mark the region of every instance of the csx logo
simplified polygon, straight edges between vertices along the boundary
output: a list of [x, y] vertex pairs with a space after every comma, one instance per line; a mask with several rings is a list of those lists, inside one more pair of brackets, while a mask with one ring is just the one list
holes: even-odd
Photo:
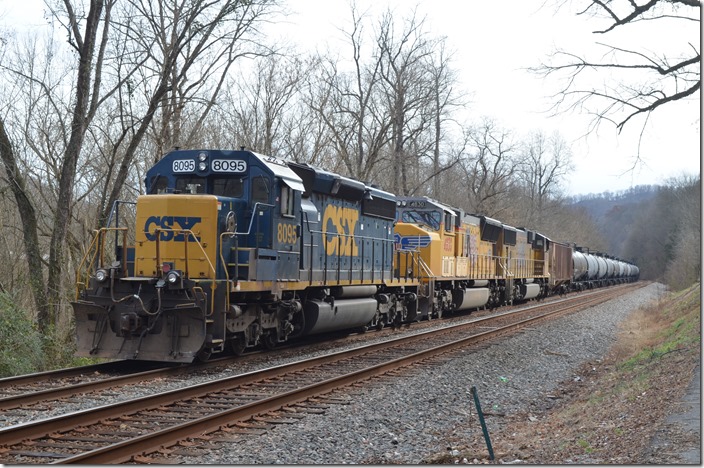
[[[170, 231], [164, 231], [160, 233], [159, 241], [185, 241], [185, 234], [172, 231], [170, 230], [191, 230], [197, 224], [201, 222], [201, 217], [171, 216], [152, 216], [147, 219], [144, 228], [145, 235], [148, 241], [156, 241], [155, 229], [167, 229]], [[195, 239], [200, 242], [200, 237]]]
[[[326, 237], [327, 241], [326, 250], [326, 255], [358, 256], [358, 247], [354, 238], [354, 234], [357, 222], [359, 218], [359, 213], [356, 209], [328, 205], [324, 211], [323, 225], [326, 232]], [[334, 229], [328, 229], [331, 223]]]

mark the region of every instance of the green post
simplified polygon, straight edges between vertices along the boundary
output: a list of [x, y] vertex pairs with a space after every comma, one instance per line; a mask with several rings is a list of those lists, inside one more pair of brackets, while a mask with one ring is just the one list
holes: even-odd
[[494, 459], [494, 455], [489, 435], [481, 408], [476, 388], [475, 386], [471, 386], [471, 391], [477, 411], [481, 425], [485, 441], [488, 449], [489, 455], [489, 459], [493, 461]]

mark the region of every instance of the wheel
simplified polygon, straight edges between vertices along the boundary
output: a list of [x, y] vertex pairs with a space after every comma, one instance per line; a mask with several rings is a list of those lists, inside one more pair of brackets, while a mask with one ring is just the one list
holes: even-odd
[[232, 338], [229, 342], [230, 348], [233, 353], [238, 356], [241, 356], [244, 352], [246, 348], [246, 344], [243, 338], [239, 337], [237, 338]]
[[200, 362], [206, 362], [211, 357], [212, 351], [210, 348], [203, 347], [197, 354], [196, 357]]
[[273, 350], [276, 346], [277, 345], [277, 341], [275, 335], [271, 332], [266, 334], [262, 337], [262, 343], [265, 348], [269, 350]]

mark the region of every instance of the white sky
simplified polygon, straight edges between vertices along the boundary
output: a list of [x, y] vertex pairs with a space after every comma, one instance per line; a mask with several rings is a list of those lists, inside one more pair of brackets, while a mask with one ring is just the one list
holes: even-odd
[[[635, 121], [618, 136], [613, 126], [603, 125], [598, 133], [582, 139], [590, 118], [572, 113], [550, 118], [545, 112], [551, 105], [548, 96], [556, 90], [556, 82], [545, 82], [521, 69], [537, 65], [556, 47], [578, 52], [587, 50], [596, 39], [591, 32], [595, 26], [567, 11], [554, 12], [549, 6], [541, 8], [544, 0], [419, 0], [419, 16], [427, 15], [430, 35], [447, 36], [449, 48], [455, 51], [455, 65], [464, 89], [473, 96], [467, 111], [468, 119], [473, 120], [485, 116], [493, 117], [505, 127], [523, 136], [537, 129], [549, 135], [557, 129], [571, 144], [575, 169], [565, 187], [569, 195], [623, 190], [636, 185], [665, 183], [668, 178], [686, 174], [700, 174], [700, 95], [690, 101], [667, 106], [652, 114], [640, 147], [640, 158], [645, 162], [632, 171], [643, 120]], [[344, 47], [339, 30], [350, 23], [348, 0], [287, 0], [292, 14], [287, 16], [288, 25], [278, 24], [275, 31], [306, 47], [340, 49]], [[0, 26], [42, 25], [44, 5], [41, 0], [0, 0]], [[372, 4], [373, 17], [391, 4], [403, 17], [416, 3], [412, 0], [356, 0], [361, 10]], [[642, 42], [650, 38], [658, 41], [658, 47], [669, 37], [677, 41], [676, 30], [638, 38]], [[690, 41], [698, 45], [699, 36]]]

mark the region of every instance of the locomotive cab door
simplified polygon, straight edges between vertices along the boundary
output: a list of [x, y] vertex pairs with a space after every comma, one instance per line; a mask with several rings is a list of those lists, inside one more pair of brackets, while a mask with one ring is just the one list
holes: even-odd
[[300, 238], [302, 234], [299, 222], [300, 215], [301, 193], [290, 187], [285, 181], [280, 180], [277, 187], [278, 193], [276, 199], [274, 237], [274, 247], [278, 254], [276, 280], [298, 280], [300, 273], [299, 267], [300, 257]]
[[250, 271], [250, 278], [259, 281], [275, 280], [276, 272], [277, 254], [273, 247], [272, 237], [274, 209], [273, 199], [274, 195], [274, 189], [270, 175], [257, 166], [251, 168], [250, 177], [250, 204], [247, 214], [249, 214], [249, 225], [248, 246], [253, 253], [254, 267], [253, 278]]

